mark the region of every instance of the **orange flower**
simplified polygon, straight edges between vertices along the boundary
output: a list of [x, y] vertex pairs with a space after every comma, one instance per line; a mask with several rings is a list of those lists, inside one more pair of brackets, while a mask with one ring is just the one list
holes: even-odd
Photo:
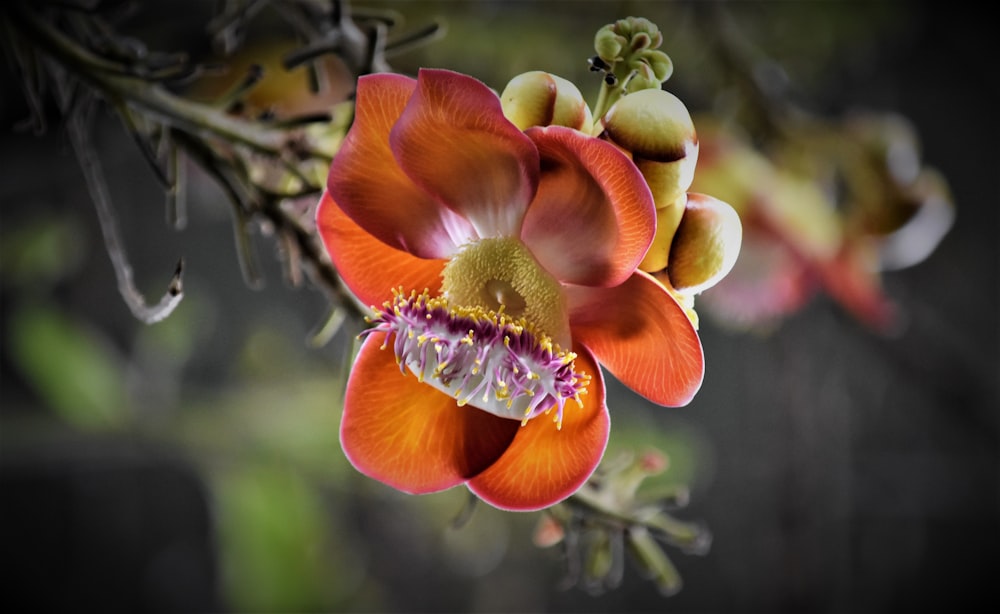
[[609, 423], [601, 365], [638, 393], [661, 405], [686, 405], [700, 386], [703, 374], [702, 348], [695, 329], [675, 300], [651, 276], [636, 270], [655, 233], [655, 210], [648, 187], [631, 161], [612, 145], [565, 126], [534, 127], [522, 132], [504, 117], [498, 96], [478, 80], [449, 71], [424, 69], [415, 79], [395, 74], [369, 75], [358, 80], [355, 121], [332, 165], [316, 218], [323, 240], [345, 283], [362, 301], [376, 306], [347, 386], [340, 440], [346, 455], [358, 471], [408, 493], [429, 493], [465, 483], [479, 497], [500, 509], [533, 510], [551, 506], [573, 493], [591, 474], [605, 452]]

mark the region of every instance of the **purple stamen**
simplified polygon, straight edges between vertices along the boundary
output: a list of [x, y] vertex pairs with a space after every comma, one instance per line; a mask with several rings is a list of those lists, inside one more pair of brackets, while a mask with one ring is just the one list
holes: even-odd
[[[479, 308], [452, 307], [444, 297], [430, 297], [427, 291], [406, 295], [400, 290], [394, 290], [394, 298], [378, 308], [368, 320], [374, 326], [361, 334], [378, 331], [394, 335], [393, 350], [402, 372], [413, 371], [419, 379], [453, 395], [460, 406], [468, 404], [503, 417], [520, 419], [524, 425], [532, 418], [556, 409], [555, 421], [560, 429], [566, 400], [572, 399], [579, 403], [591, 376], [573, 370], [574, 353], [561, 351], [545, 334], [534, 331], [523, 319], [512, 318], [503, 313]], [[388, 347], [388, 336], [382, 348]]]

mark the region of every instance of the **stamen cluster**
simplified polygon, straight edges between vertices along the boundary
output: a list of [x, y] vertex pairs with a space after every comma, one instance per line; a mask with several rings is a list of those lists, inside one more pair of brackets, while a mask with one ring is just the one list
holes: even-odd
[[394, 298], [378, 308], [368, 320], [374, 326], [362, 334], [378, 331], [388, 333], [383, 348], [388, 347], [390, 335], [394, 337], [393, 347], [397, 362], [404, 374], [408, 368], [420, 379], [454, 396], [460, 406], [468, 404], [503, 417], [520, 419], [524, 425], [532, 418], [556, 409], [554, 420], [561, 429], [565, 402], [570, 399], [580, 402], [579, 395], [584, 393], [590, 376], [573, 370], [575, 353], [563, 351], [547, 336], [535, 330], [523, 319], [511, 318], [503, 312], [474, 307], [451, 306], [445, 297], [432, 297], [426, 292], [405, 294], [399, 289], [394, 291]]

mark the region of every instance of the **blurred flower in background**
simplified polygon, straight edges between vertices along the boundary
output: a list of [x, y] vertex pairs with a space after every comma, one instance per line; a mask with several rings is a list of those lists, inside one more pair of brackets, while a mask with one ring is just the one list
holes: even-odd
[[704, 303], [722, 324], [765, 331], [804, 307], [817, 292], [827, 294], [870, 329], [888, 334], [901, 326], [899, 308], [883, 290], [881, 274], [918, 264], [930, 255], [953, 224], [954, 206], [946, 180], [934, 169], [928, 168], [921, 162], [917, 135], [908, 121], [899, 115], [857, 113], [837, 122], [791, 120], [780, 135], [756, 149], [750, 136], [735, 125], [707, 117], [700, 123], [701, 163], [694, 186], [718, 194], [736, 207], [746, 226], [745, 248], [733, 274], [705, 295]]

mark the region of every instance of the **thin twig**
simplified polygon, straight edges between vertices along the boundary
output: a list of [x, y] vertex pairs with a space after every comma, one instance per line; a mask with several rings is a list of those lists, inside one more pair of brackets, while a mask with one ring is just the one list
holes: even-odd
[[166, 318], [180, 303], [183, 297], [182, 286], [183, 259], [179, 260], [166, 292], [157, 304], [149, 306], [135, 285], [131, 267], [122, 240], [116, 217], [111, 204], [110, 190], [107, 185], [96, 153], [90, 146], [84, 114], [86, 105], [76, 105], [68, 114], [66, 127], [68, 136], [85, 178], [85, 182], [96, 210], [106, 249], [115, 271], [119, 292], [134, 316], [145, 324], [153, 324]]

